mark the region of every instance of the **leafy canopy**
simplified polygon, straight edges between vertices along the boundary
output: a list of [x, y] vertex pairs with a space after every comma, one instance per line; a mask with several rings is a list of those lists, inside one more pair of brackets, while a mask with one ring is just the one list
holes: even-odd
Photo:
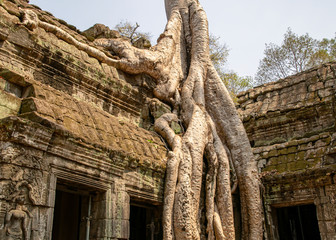
[[266, 48], [264, 51], [264, 58], [260, 61], [257, 73], [255, 78], [257, 86], [269, 82], [275, 81], [319, 65], [336, 59], [336, 37], [333, 39], [324, 39], [319, 41], [310, 37], [308, 33], [300, 36], [292, 32], [292, 31], [289, 27], [287, 31], [284, 35], [284, 40], [280, 46], [272, 43], [266, 44]]

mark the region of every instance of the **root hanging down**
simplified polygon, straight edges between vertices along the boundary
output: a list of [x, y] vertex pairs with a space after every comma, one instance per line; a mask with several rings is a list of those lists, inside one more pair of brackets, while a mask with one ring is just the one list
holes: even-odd
[[[161, 100], [171, 105], [173, 112], [169, 114], [165, 114], [156, 120], [154, 128], [167, 142], [170, 148], [167, 159], [167, 163], [163, 206], [163, 234], [165, 240], [200, 239], [205, 237], [209, 239], [235, 239], [231, 186], [230, 167], [234, 170], [237, 176], [241, 204], [242, 234], [242, 239], [258, 240], [263, 237], [261, 204], [257, 169], [245, 130], [239, 118], [232, 100], [211, 62], [209, 54], [209, 39], [207, 17], [198, 0], [165, 0], [168, 21], [165, 31], [160, 37], [156, 46], [149, 50], [139, 49], [131, 46], [128, 42], [121, 39], [100, 39], [95, 41], [96, 45], [112, 51], [117, 54], [118, 58], [108, 57], [103, 51], [78, 41], [68, 33], [58, 27], [39, 20], [37, 15], [31, 10], [24, 10], [23, 24], [32, 29], [40, 27], [82, 50], [102, 62], [132, 74], [145, 73], [151, 76], [156, 81], [155, 96]], [[182, 121], [185, 131], [182, 135], [176, 135], [170, 126], [173, 121]], [[201, 222], [200, 209], [205, 209], [205, 221]], [[206, 225], [206, 232], [201, 231], [201, 225]], [[205, 171], [205, 184], [201, 182]], [[201, 186], [205, 186], [203, 195]], [[205, 160], [207, 167], [203, 166]]]

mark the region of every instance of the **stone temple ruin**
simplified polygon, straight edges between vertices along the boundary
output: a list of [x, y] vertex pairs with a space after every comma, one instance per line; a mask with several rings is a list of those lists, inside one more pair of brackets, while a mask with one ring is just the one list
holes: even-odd
[[[56, 26], [70, 34], [79, 41], [93, 46], [89, 40], [73, 27], [32, 5], [25, 1], [0, 1], [0, 239], [52, 239], [56, 240], [77, 239], [162, 239], [161, 218], [167, 147], [163, 140], [152, 130], [154, 120], [166, 112], [170, 112], [170, 108], [152, 96], [153, 83], [147, 75], [130, 75], [108, 66], [79, 49], [40, 27], [32, 31], [22, 24], [21, 8], [31, 9], [37, 13], [40, 20]], [[335, 129], [336, 97], [336, 63], [330, 63], [285, 79], [243, 92], [238, 97], [238, 109], [245, 126], [261, 174], [265, 239], [336, 239], [336, 134]], [[239, 199], [237, 195], [234, 199], [237, 238], [239, 239]], [[181, 131], [180, 126], [175, 125], [176, 132]]]

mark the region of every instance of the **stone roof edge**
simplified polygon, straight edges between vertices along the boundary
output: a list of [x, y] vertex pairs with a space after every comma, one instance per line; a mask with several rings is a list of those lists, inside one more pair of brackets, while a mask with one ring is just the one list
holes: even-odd
[[[258, 97], [259, 95], [263, 94], [277, 90], [297, 84], [305, 80], [304, 75], [330, 67], [333, 71], [334, 75], [335, 78], [336, 76], [336, 61], [325, 63], [318, 66], [298, 73], [276, 81], [267, 83], [260, 85], [239, 93], [237, 95], [239, 105], [240, 104], [241, 104], [248, 100], [251, 96], [252, 94], [254, 99]], [[299, 81], [294, 81], [294, 80], [299, 78]]]
[[[68, 143], [75, 144], [78, 148], [87, 149], [98, 152], [103, 153], [105, 157], [109, 159], [113, 166], [119, 169], [132, 168], [141, 167], [139, 168], [151, 169], [160, 174], [165, 174], [165, 164], [156, 163], [155, 161], [151, 161], [150, 159], [141, 161], [128, 155], [125, 151], [117, 151], [95, 144], [93, 145], [74, 135], [61, 126], [42, 117], [35, 113], [34, 114], [34, 121], [29, 119], [15, 116], [8, 117], [0, 120], [0, 141], [7, 141], [14, 142], [49, 152], [52, 143], [52, 139], [57, 138], [67, 139]], [[56, 154], [60, 156], [70, 159], [73, 155], [64, 155], [63, 151]], [[52, 154], [56, 153], [50, 152]]]

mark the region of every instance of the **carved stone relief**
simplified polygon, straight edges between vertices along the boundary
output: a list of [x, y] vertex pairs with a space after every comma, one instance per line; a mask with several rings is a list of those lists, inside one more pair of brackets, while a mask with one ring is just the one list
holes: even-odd
[[46, 161], [43, 161], [42, 153], [39, 151], [27, 148], [23, 148], [12, 144], [2, 144], [0, 141], [0, 170], [2, 174], [0, 182], [0, 200], [3, 198], [10, 200], [5, 196], [9, 196], [15, 184], [22, 181], [26, 181], [30, 183], [31, 186], [33, 186], [30, 190], [30, 194], [34, 197], [36, 201], [36, 205], [45, 205], [48, 198], [48, 189], [47, 185], [48, 181], [48, 170]]
[[9, 204], [10, 208], [6, 213], [4, 221], [4, 229], [0, 230], [1, 239], [8, 240], [29, 240], [31, 233], [31, 228], [33, 216], [29, 207], [32, 208], [36, 203], [35, 199], [32, 193], [32, 186], [26, 181], [21, 181], [16, 184], [14, 192], [9, 197], [11, 204]]
[[0, 183], [0, 240], [18, 240], [43, 239], [46, 233], [47, 213], [47, 208], [45, 208], [49, 196], [48, 181], [49, 177], [47, 164], [43, 159], [43, 153], [35, 149], [27, 147], [23, 147], [12, 143], [4, 143], [0, 142], [0, 170], [1, 174]]

